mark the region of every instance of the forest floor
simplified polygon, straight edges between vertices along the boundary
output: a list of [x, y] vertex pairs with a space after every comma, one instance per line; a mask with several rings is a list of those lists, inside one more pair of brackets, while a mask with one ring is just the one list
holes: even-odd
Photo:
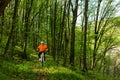
[[115, 79], [114, 77], [114, 79], [97, 72], [89, 71], [90, 72], [86, 74], [81, 71], [80, 69], [76, 68], [72, 68], [68, 66], [67, 67], [63, 67], [60, 63], [59, 65], [54, 62], [51, 56], [47, 55], [46, 54], [46, 59], [47, 59], [43, 67], [42, 66], [40, 61], [38, 59], [36, 54], [35, 56], [35, 52], [30, 58], [30, 60], [23, 60], [16, 58], [13, 59], [15, 60], [5, 59], [0, 57], [0, 80], [120, 80], [120, 79]]
[[45, 61], [43, 68], [40, 61], [38, 60], [37, 55], [33, 55], [35, 56], [32, 56], [30, 60], [26, 61], [27, 60], [20, 60], [16, 58], [16, 60], [12, 60], [0, 58], [0, 80], [83, 80], [85, 79], [81, 79], [85, 77], [77, 73], [72, 70], [61, 66], [56, 64], [52, 59], [52, 57], [48, 55], [46, 56], [47, 58], [46, 63]]

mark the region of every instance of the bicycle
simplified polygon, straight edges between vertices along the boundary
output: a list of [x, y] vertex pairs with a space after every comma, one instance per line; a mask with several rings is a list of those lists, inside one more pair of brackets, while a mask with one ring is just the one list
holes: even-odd
[[41, 54], [40, 56], [40, 52], [36, 52], [38, 53], [39, 61], [41, 61], [42, 67], [43, 67], [45, 60], [45, 52], [41, 52]]
[[41, 57], [42, 68], [44, 66], [45, 58], [45, 54], [46, 53], [42, 52]]

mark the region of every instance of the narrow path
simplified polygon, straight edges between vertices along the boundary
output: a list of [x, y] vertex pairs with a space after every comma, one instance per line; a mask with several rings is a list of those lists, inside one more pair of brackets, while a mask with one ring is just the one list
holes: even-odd
[[[46, 55], [46, 58], [47, 58], [46, 62], [44, 63], [44, 66], [42, 67], [42, 63], [41, 63], [42, 62], [38, 60], [36, 56], [34, 57], [33, 62], [31, 63], [31, 66], [32, 66], [32, 71], [38, 73], [38, 77], [37, 80], [46, 80], [47, 76], [49, 72], [48, 72], [49, 71], [49, 66], [55, 66], [55, 64], [53, 64], [53, 60], [52, 60], [52, 57], [48, 55]], [[47, 70], [44, 70], [47, 69]], [[51, 63], [51, 65], [50, 64]], [[53, 65], [52, 64], [53, 64]], [[48, 80], [48, 79], [47, 80]]]

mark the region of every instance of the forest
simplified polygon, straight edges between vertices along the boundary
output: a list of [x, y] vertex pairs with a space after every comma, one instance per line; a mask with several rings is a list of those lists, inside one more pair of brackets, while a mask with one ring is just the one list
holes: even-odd
[[[0, 80], [120, 80], [120, 0], [0, 0]], [[38, 54], [37, 50], [38, 46], [42, 41], [44, 41], [48, 48], [48, 50], [46, 53], [46, 60], [43, 64], [38, 59]]]

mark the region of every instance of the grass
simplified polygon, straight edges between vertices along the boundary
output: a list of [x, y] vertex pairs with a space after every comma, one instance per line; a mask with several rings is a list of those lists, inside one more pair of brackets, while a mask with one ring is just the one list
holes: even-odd
[[0, 75], [1, 79], [2, 80], [9, 80], [14, 79], [12, 80], [16, 79], [14, 80], [28, 79], [34, 80], [37, 76], [38, 74], [34, 72], [32, 72], [30, 64], [28, 63], [22, 62], [24, 63], [17, 64], [7, 61], [3, 61], [2, 65], [1, 66], [1, 70], [0, 70], [2, 75]]
[[38, 61], [37, 57], [38, 56], [33, 54], [31, 58], [32, 59], [28, 61], [24, 60], [19, 60], [15, 58], [17, 60], [10, 60], [6, 59], [8, 60], [1, 58], [0, 61], [0, 80], [83, 80], [84, 78], [85, 77], [67, 68], [60, 66], [56, 66], [56, 63], [51, 59], [53, 58], [47, 55], [46, 58], [47, 56], [47, 61], [45, 62], [44, 67], [42, 67], [40, 62]]
[[76, 73], [73, 71], [69, 69], [62, 67], [50, 67], [48, 68], [43, 68], [45, 69], [41, 70], [41, 74], [44, 73], [43, 75], [46, 75], [48, 77], [45, 77], [45, 80], [83, 80], [84, 78], [85, 77], [81, 75]]
[[0, 80], [120, 80], [120, 79], [114, 79], [110, 77], [106, 76], [105, 76], [102, 74], [94, 71], [90, 71], [86, 74], [83, 74], [81, 70], [79, 69], [71, 69], [67, 67], [63, 67], [59, 65], [59, 66], [54, 62], [51, 56], [47, 55], [46, 56], [47, 60], [44, 65], [44, 66], [43, 68], [40, 62], [39, 62], [37, 58], [37, 54], [33, 51], [29, 52], [30, 54], [30, 60], [26, 61], [27, 60], [23, 60], [20, 58], [17, 57], [19, 56], [14, 56], [14, 59], [6, 58], [8, 59], [2, 58], [0, 58]]

